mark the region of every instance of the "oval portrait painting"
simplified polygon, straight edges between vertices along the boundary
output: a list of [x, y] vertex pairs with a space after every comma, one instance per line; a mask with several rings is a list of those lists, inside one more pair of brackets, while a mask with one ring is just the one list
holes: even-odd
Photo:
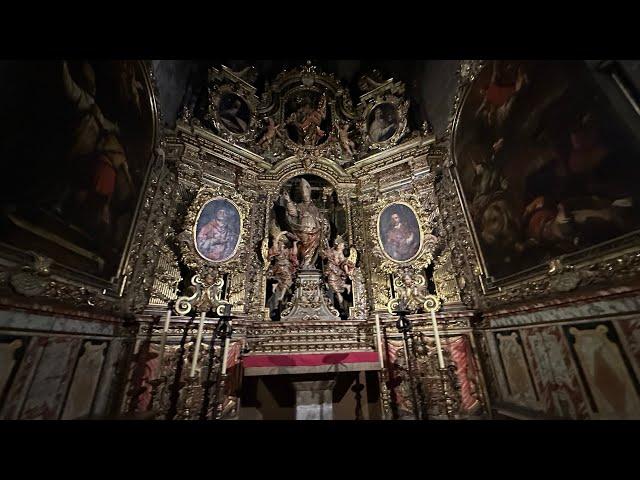
[[383, 209], [378, 218], [378, 235], [381, 246], [385, 254], [393, 260], [399, 262], [404, 262], [409, 261], [415, 258], [419, 252], [422, 242], [422, 237], [421, 230], [416, 215], [411, 207], [403, 203], [392, 203]]
[[244, 99], [237, 95], [232, 93], [226, 93], [221, 97], [218, 109], [219, 122], [229, 131], [236, 134], [242, 134], [248, 131], [251, 118], [251, 113], [249, 107]]
[[236, 253], [240, 238], [242, 222], [238, 209], [231, 201], [223, 198], [215, 198], [204, 204], [197, 218], [195, 233], [195, 243], [198, 253], [204, 258], [213, 262], [224, 262], [232, 258]]
[[368, 132], [369, 136], [374, 143], [383, 142], [390, 139], [396, 132], [399, 125], [399, 119], [398, 112], [395, 106], [389, 103], [381, 103], [374, 108], [370, 113], [367, 120]]

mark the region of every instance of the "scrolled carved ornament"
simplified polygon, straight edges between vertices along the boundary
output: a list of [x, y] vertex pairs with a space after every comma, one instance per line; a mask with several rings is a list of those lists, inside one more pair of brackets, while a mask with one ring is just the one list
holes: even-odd
[[[247, 248], [247, 243], [249, 239], [249, 224], [251, 206], [250, 202], [237, 190], [221, 186], [215, 187], [203, 187], [196, 194], [187, 211], [183, 224], [183, 229], [177, 237], [182, 261], [194, 274], [191, 283], [193, 288], [185, 295], [178, 298], [176, 305], [177, 312], [184, 315], [191, 310], [190, 306], [202, 311], [212, 308], [216, 308], [222, 300], [220, 296], [224, 274], [244, 274], [246, 267], [250, 262], [250, 253]], [[238, 212], [240, 223], [237, 241], [232, 253], [219, 261], [215, 261], [205, 257], [197, 248], [197, 232], [198, 220], [208, 202], [222, 200], [229, 202]]]

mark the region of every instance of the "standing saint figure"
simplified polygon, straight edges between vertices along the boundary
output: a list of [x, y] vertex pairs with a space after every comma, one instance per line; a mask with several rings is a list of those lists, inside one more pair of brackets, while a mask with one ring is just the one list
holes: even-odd
[[286, 191], [281, 198], [286, 210], [286, 220], [290, 230], [296, 237], [299, 241], [298, 252], [298, 256], [302, 269], [314, 269], [318, 254], [319, 247], [322, 240], [327, 238], [330, 228], [327, 219], [322, 216], [317, 206], [315, 206], [311, 199], [311, 186], [305, 179], [301, 178], [297, 185], [302, 201], [298, 203], [293, 202]]
[[228, 215], [226, 209], [220, 208], [215, 212], [215, 217], [201, 228], [197, 234], [197, 244], [199, 249], [206, 258], [215, 261], [222, 261], [228, 259], [234, 249], [237, 238], [227, 220]]
[[391, 224], [387, 229], [384, 235], [385, 242], [385, 246], [389, 254], [393, 259], [401, 261], [407, 260], [413, 256], [417, 251], [419, 247], [419, 239], [417, 233], [408, 227], [401, 219], [398, 213], [391, 214]]

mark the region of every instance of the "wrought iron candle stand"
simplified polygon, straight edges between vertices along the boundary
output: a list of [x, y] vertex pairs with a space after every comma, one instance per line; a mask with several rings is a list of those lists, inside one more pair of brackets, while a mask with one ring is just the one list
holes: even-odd
[[163, 387], [167, 380], [166, 376], [162, 376], [162, 375], [148, 382], [151, 386], [151, 399], [150, 403], [152, 412], [154, 413], [154, 419], [157, 419], [161, 413], [162, 397], [165, 389]]
[[195, 415], [197, 411], [197, 406], [201, 403], [202, 393], [202, 386], [197, 376], [191, 376], [187, 377], [181, 390], [181, 406], [175, 419], [184, 420], [188, 420], [195, 419]]
[[166, 346], [172, 311], [174, 306], [174, 301], [169, 302], [159, 350], [158, 371], [158, 375], [148, 383], [151, 385], [151, 399], [150, 403], [151, 409], [154, 414], [154, 420], [162, 413], [164, 403], [163, 400], [166, 393], [166, 386], [168, 382], [168, 376], [164, 374], [164, 361], [166, 354]]
[[[205, 420], [210, 419], [214, 420], [219, 419], [224, 399], [224, 389], [226, 381], [226, 359], [228, 352], [228, 344], [232, 334], [231, 319], [231, 304], [224, 304], [219, 306], [216, 312], [219, 320], [212, 334], [209, 353], [209, 365], [206, 378], [201, 381], [201, 374], [187, 377], [181, 393], [182, 401], [182, 407], [177, 418], [186, 420], [193, 419]], [[215, 368], [215, 345], [217, 339], [220, 339], [220, 358], [218, 362], [220, 369]], [[193, 358], [192, 361], [198, 362], [200, 358]]]
[[[228, 353], [228, 346], [233, 333], [231, 321], [233, 317], [231, 314], [231, 304], [223, 304], [217, 310], [219, 320], [211, 339], [211, 353], [207, 378], [203, 383], [205, 394], [203, 401], [202, 409], [200, 413], [200, 420], [211, 419], [216, 420], [220, 418], [224, 402], [224, 390], [227, 378], [226, 369], [226, 361]], [[219, 370], [214, 367], [215, 353], [214, 349], [216, 338], [220, 338], [220, 358], [218, 362], [220, 366]], [[211, 408], [208, 406], [211, 402]]]
[[397, 303], [397, 308], [392, 312], [397, 316], [396, 327], [402, 335], [407, 369], [412, 397], [413, 406], [415, 418], [419, 420], [426, 420], [427, 418], [425, 395], [420, 381], [416, 384], [414, 376], [414, 369], [412, 363], [413, 353], [409, 346], [413, 346], [412, 329], [412, 325], [410, 320], [407, 316], [411, 313], [405, 299], [401, 298]]
[[[198, 274], [192, 278], [190, 287], [186, 295], [177, 298], [175, 305], [175, 311], [181, 315], [186, 315], [192, 312], [199, 311], [201, 316], [192, 362], [200, 362], [199, 355], [204, 323], [204, 316], [208, 313], [212, 313], [220, 319], [211, 337], [209, 356], [209, 367], [207, 371], [206, 379], [202, 380], [202, 374], [196, 376], [193, 363], [190, 374], [185, 381], [178, 386], [180, 407], [176, 409], [176, 418], [183, 419], [215, 419], [219, 393], [219, 384], [224, 382], [224, 373], [213, 376], [216, 338], [222, 336], [222, 343], [221, 347], [222, 363], [226, 363], [226, 340], [230, 337], [231, 303], [222, 299], [224, 280], [220, 276], [209, 274], [202, 276]], [[209, 406], [213, 402], [213, 408], [211, 413]]]
[[[198, 409], [198, 405], [201, 405], [204, 394], [202, 385], [200, 371], [191, 375], [191, 371], [183, 380], [181, 378], [174, 387], [177, 394], [176, 403], [176, 414], [174, 418], [177, 420], [191, 420], [196, 419]], [[196, 347], [198, 340], [193, 344], [189, 366], [193, 365], [193, 362], [199, 363], [199, 351], [197, 356]], [[188, 330], [191, 326], [190, 322], [185, 328]], [[184, 357], [189, 357], [188, 349]], [[200, 321], [204, 322], [204, 318]]]
[[[416, 419], [428, 419], [427, 400], [421, 379], [419, 364], [414, 369], [413, 360], [417, 360], [411, 322], [407, 316], [411, 313], [410, 308], [415, 303], [410, 303], [405, 297], [391, 299], [389, 303], [389, 311], [397, 316], [396, 327], [402, 335], [409, 379]], [[430, 392], [429, 401], [436, 406], [438, 414], [444, 412], [449, 419], [454, 418], [457, 405], [457, 401], [454, 391], [454, 383], [449, 370], [445, 365], [435, 312], [440, 309], [440, 301], [436, 295], [425, 295], [422, 300], [422, 308], [431, 314], [433, 332], [438, 360], [436, 370], [438, 374], [434, 392]]]

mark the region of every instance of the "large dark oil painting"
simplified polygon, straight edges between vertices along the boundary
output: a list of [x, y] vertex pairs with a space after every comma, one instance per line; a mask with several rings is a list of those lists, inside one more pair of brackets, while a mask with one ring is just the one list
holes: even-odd
[[638, 203], [640, 191], [640, 146], [637, 135], [614, 112], [583, 62], [498, 61], [487, 63], [471, 85], [459, 111], [454, 134], [454, 154], [463, 192], [489, 275], [498, 280], [546, 262], [558, 256], [578, 251], [623, 235], [640, 227]]
[[3, 135], [6, 140], [1, 147], [5, 174], [0, 197], [0, 242], [21, 251], [33, 251], [51, 258], [58, 263], [107, 281], [113, 280], [118, 273], [152, 153], [155, 131], [155, 109], [145, 65], [137, 61], [75, 61], [9, 62], [3, 64]]

